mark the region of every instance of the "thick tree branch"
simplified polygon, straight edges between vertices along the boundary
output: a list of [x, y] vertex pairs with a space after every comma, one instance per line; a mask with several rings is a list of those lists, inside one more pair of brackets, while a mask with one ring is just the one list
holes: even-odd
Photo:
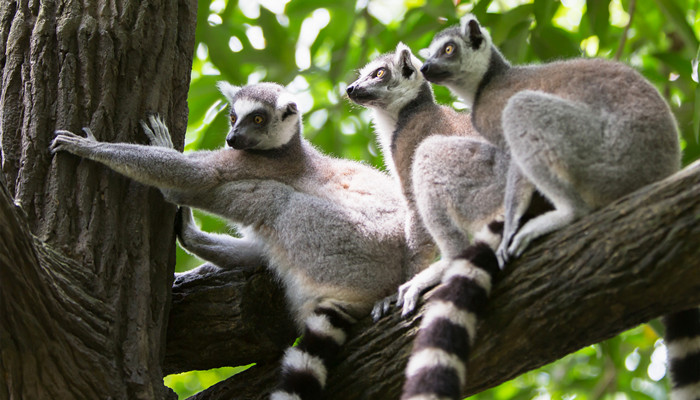
[[[481, 323], [469, 366], [469, 379], [464, 395], [478, 392], [557, 359], [580, 348], [603, 340], [658, 316], [700, 304], [700, 274], [698, 268], [700, 253], [700, 163], [696, 163], [669, 179], [645, 188], [539, 241], [521, 258], [510, 265], [494, 288], [487, 318]], [[357, 325], [341, 356], [342, 362], [329, 372], [328, 399], [397, 399], [403, 379], [403, 371], [422, 310], [416, 316], [402, 321], [396, 311], [376, 324], [366, 320]], [[236, 376], [198, 395], [197, 399], [233, 398], [246, 399], [263, 399], [265, 392], [274, 386], [274, 375], [267, 364], [264, 368], [253, 367], [242, 376]], [[218, 354], [215, 360], [197, 359], [198, 365], [218, 366], [224, 358], [235, 359], [235, 351], [220, 342], [221, 353], [227, 351], [228, 355]], [[183, 310], [174, 304], [171, 318], [188, 319]], [[209, 286], [207, 296], [214, 296], [219, 289]], [[208, 326], [198, 326], [198, 332], [208, 332]], [[198, 292], [194, 286], [188, 297]], [[252, 395], [250, 387], [260, 388]], [[172, 342], [168, 348], [178, 347]], [[275, 312], [281, 316], [281, 307]], [[241, 322], [232, 322], [234, 328]]]
[[292, 343], [297, 335], [285, 307], [283, 291], [275, 282], [272, 276], [264, 267], [224, 270], [209, 264], [205, 264], [187, 273], [177, 274], [173, 288], [173, 303], [168, 324], [166, 356], [163, 368], [166, 374], [225, 365], [245, 365], [256, 362], [277, 361], [281, 351]]

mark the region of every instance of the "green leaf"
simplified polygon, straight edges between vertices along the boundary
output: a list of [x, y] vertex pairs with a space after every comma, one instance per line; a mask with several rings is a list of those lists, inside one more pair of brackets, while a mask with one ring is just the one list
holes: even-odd
[[[511, 31], [522, 29], [523, 23], [529, 29], [532, 20], [533, 6], [532, 4], [526, 4], [514, 8], [502, 14], [489, 16], [483, 23], [488, 26], [494, 43], [500, 46], [508, 37], [512, 37], [514, 33]], [[547, 25], [546, 26], [551, 27], [551, 25]]]
[[658, 6], [670, 21], [674, 29], [677, 30], [688, 49], [696, 49], [699, 43], [694, 30], [690, 25], [686, 17], [687, 11], [685, 7], [679, 4], [679, 1], [675, 0], [655, 0]]
[[586, 0], [586, 6], [587, 10], [586, 17], [591, 30], [596, 35], [603, 41], [605, 41], [607, 37], [610, 24], [610, 18], [609, 3], [608, 1], [594, 0]]
[[534, 8], [534, 13], [536, 22], [540, 26], [544, 26], [551, 25], [551, 21], [560, 4], [551, 0], [535, 0], [533, 4]]
[[534, 52], [542, 61], [548, 61], [558, 59], [575, 57], [580, 56], [581, 51], [576, 41], [572, 39], [572, 34], [560, 28], [550, 26], [538, 27], [532, 32], [531, 43]]

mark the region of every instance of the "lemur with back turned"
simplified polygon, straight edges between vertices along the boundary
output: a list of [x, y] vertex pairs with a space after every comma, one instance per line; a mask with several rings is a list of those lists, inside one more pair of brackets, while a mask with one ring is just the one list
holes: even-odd
[[152, 145], [98, 142], [86, 127], [87, 138], [59, 130], [51, 146], [52, 152], [66, 151], [101, 163], [139, 182], [159, 188], [170, 202], [201, 209], [240, 224], [243, 238], [201, 233], [193, 225], [188, 211], [184, 209], [180, 239], [185, 248], [223, 267], [265, 262], [284, 286], [287, 304], [303, 336], [298, 345], [287, 350], [282, 361], [282, 383], [271, 399], [319, 399], [326, 382], [328, 363], [345, 341], [350, 324], [369, 313], [374, 303], [393, 292], [406, 278], [404, 267], [413, 256], [408, 249], [404, 231], [405, 205], [396, 182], [384, 173], [358, 162], [332, 158], [322, 154], [302, 137], [301, 117], [293, 97], [281, 86], [267, 82], [238, 88], [222, 81], [218, 86], [230, 104], [231, 130], [226, 139], [229, 148], [183, 154], [173, 149], [166, 126], [154, 117], [144, 129]]
[[482, 138], [472, 126], [470, 113], [459, 113], [450, 107], [437, 105], [430, 85], [419, 72], [422, 64], [404, 43], [399, 43], [395, 52], [379, 56], [361, 69], [357, 80], [348, 86], [347, 93], [350, 100], [371, 110], [376, 134], [382, 150], [387, 168], [398, 177], [410, 211], [421, 218], [414, 218], [412, 232], [424, 232], [426, 228], [439, 247], [441, 258], [399, 288], [398, 306], [403, 306], [403, 315], [407, 315], [415, 309], [421, 291], [438, 283], [447, 269], [455, 264], [462, 265], [465, 252], [474, 240], [474, 235], [501, 215], [506, 176], [509, 160], [506, 153]]
[[[579, 59], [549, 63], [537, 66], [511, 66], [492, 43], [490, 37], [473, 16], [469, 15], [462, 19], [459, 27], [448, 28], [435, 36], [426, 54], [427, 59], [421, 70], [427, 80], [446, 86], [472, 107], [473, 124], [480, 134], [499, 147], [510, 152], [512, 160], [506, 188], [504, 237], [498, 251], [499, 261], [504, 264], [510, 257], [518, 257], [534, 239], [563, 227], [577, 219], [645, 185], [662, 179], [676, 172], [681, 164], [677, 127], [669, 107], [656, 89], [636, 71], [624, 64], [598, 59]], [[696, 309], [665, 318], [674, 399], [700, 399], [700, 320]], [[419, 372], [409, 377], [409, 381], [422, 381], [421, 389], [403, 395], [406, 399], [440, 390], [440, 384], [433, 377], [451, 368], [455, 375], [465, 376], [465, 369], [456, 369], [448, 362], [437, 361], [417, 368]], [[521, 216], [535, 188], [553, 204], [555, 208], [519, 226]], [[459, 393], [449, 392], [448, 398], [459, 398]]]

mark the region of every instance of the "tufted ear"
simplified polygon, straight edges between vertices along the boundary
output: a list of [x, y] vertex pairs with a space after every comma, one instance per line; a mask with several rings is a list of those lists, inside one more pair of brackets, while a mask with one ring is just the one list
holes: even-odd
[[394, 61], [400, 68], [402, 74], [404, 78], [411, 77], [413, 73], [419, 71], [422, 66], [421, 61], [416, 58], [413, 54], [408, 46], [401, 42], [400, 41], [396, 48]]
[[478, 21], [475, 16], [471, 14], [466, 14], [460, 21], [460, 25], [461, 31], [464, 37], [468, 42], [468, 43], [473, 50], [479, 49], [485, 40], [485, 36], [483, 31]]
[[233, 103], [233, 99], [234, 99], [236, 94], [241, 90], [241, 87], [233, 85], [228, 82], [224, 81], [217, 82], [217, 87], [221, 93], [225, 96], [229, 103]]
[[418, 55], [425, 59], [431, 58], [429, 57], [431, 56], [430, 49], [428, 48], [424, 48], [418, 51]]

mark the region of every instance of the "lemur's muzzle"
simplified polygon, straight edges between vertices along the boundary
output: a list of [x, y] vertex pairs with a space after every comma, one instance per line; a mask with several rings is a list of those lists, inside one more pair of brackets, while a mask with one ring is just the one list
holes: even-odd
[[442, 67], [428, 60], [422, 65], [420, 72], [424, 75], [425, 79], [433, 83], [439, 83], [450, 77], [451, 73]]

